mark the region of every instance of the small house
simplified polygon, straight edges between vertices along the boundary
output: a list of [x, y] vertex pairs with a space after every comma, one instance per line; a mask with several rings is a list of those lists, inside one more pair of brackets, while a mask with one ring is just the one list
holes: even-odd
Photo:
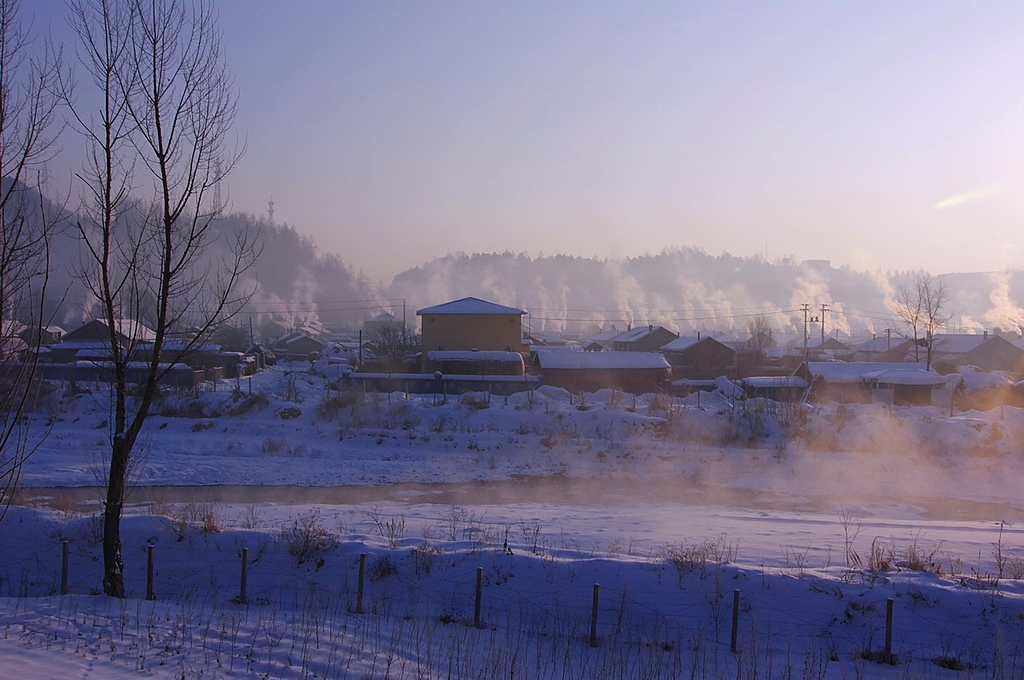
[[544, 384], [562, 387], [573, 392], [585, 391], [590, 392], [605, 388], [617, 388], [636, 394], [655, 392], [665, 388], [671, 376], [671, 368], [664, 356], [658, 352], [587, 352], [542, 351], [534, 353], [533, 368], [542, 378]]
[[1024, 349], [999, 335], [986, 333], [981, 334], [938, 334], [931, 337], [932, 366], [937, 371], [945, 374], [958, 372], [962, 366], [974, 366], [985, 372], [1002, 372], [1016, 374], [1024, 373]]
[[[91, 359], [102, 358], [109, 361], [111, 353], [111, 332], [107, 323], [99, 319], [94, 319], [71, 331], [64, 334], [60, 341], [51, 347], [48, 357], [49, 362], [65, 363], [85, 358]], [[115, 339], [123, 350], [133, 353], [141, 343], [152, 342], [156, 339], [156, 332], [141, 323], [130, 319], [121, 319], [116, 322]]]
[[522, 376], [526, 372], [522, 354], [515, 352], [467, 350], [435, 350], [427, 353], [427, 373], [439, 372], [445, 375], [507, 375]]
[[621, 352], [658, 352], [664, 346], [678, 338], [678, 334], [671, 331], [662, 326], [648, 325], [630, 329], [614, 338], [612, 342], [613, 350]]
[[776, 401], [795, 402], [804, 400], [809, 387], [808, 381], [801, 377], [793, 375], [789, 376], [751, 376], [740, 379], [737, 383], [747, 398], [764, 398]]
[[277, 357], [287, 360], [296, 361], [313, 361], [320, 357], [326, 346], [324, 342], [320, 341], [304, 332], [296, 330], [285, 334], [273, 343], [272, 350]]
[[421, 319], [422, 366], [425, 372], [429, 352], [440, 350], [446, 351], [463, 350], [518, 352], [526, 351], [522, 339], [522, 317], [528, 313], [524, 310], [495, 303], [473, 297], [466, 297], [453, 301], [420, 309], [416, 313]]
[[684, 336], [676, 339], [663, 346], [660, 350], [672, 368], [672, 374], [674, 379], [685, 379], [706, 380], [725, 375], [729, 375], [735, 370], [737, 362], [737, 351], [712, 337]]
[[809, 399], [816, 401], [832, 401], [846, 403], [869, 403], [877, 401], [899, 405], [911, 405], [930, 404], [933, 390], [946, 382], [944, 377], [933, 371], [927, 371], [918, 364], [910, 363], [848, 362], [803, 362], [793, 374], [808, 382], [810, 386]]

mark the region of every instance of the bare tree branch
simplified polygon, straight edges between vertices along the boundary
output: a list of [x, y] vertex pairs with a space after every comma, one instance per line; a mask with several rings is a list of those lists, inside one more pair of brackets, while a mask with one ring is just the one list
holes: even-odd
[[39, 409], [43, 394], [36, 373], [42, 326], [48, 322], [44, 315], [50, 270], [49, 241], [58, 220], [41, 194], [43, 165], [51, 156], [58, 127], [55, 121], [58, 99], [52, 88], [60, 69], [60, 55], [48, 49], [40, 60], [29, 57], [32, 40], [29, 28], [21, 21], [19, 0], [0, 0], [0, 519], [4, 517], [18, 485], [23, 465], [45, 437], [33, 436], [28, 417]]
[[[229, 141], [237, 100], [220, 48], [220, 36], [211, 6], [200, 0], [75, 0], [71, 10], [79, 42], [79, 61], [105, 100], [100, 116], [74, 116], [93, 152], [90, 164], [79, 174], [91, 203], [77, 229], [89, 255], [79, 274], [99, 303], [108, 328], [114, 378], [115, 401], [104, 522], [104, 593], [124, 598], [120, 521], [132, 456], [161, 381], [180, 358], [193, 350], [239, 310], [255, 291], [239, 289], [240, 279], [258, 256], [255, 233], [222, 234], [216, 227], [224, 206], [210, 202], [216, 186], [239, 160], [241, 149]], [[149, 349], [144, 379], [130, 394], [127, 381], [129, 363], [143, 340]], [[173, 361], [163, 362], [162, 352], [172, 339], [177, 343]]]
[[944, 279], [920, 270], [914, 274], [911, 283], [900, 283], [896, 299], [890, 303], [890, 309], [896, 315], [897, 319], [909, 332], [904, 335], [914, 341], [915, 361], [920, 361], [920, 347], [926, 347], [926, 366], [930, 371], [932, 355], [932, 336], [946, 324], [951, 317], [946, 308], [949, 301], [949, 293]]

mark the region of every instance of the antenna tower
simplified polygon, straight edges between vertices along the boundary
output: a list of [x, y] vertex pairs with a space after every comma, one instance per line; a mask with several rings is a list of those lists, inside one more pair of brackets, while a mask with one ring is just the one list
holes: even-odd
[[268, 214], [269, 220], [271, 225], [274, 225], [274, 209], [275, 203], [271, 196], [271, 198], [268, 202]]

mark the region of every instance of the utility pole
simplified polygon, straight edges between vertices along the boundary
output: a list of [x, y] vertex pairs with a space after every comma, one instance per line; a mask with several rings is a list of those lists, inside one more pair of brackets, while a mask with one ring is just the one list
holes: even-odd
[[822, 303], [821, 306], [821, 343], [823, 347], [825, 338], [825, 316], [828, 311], [830, 311], [828, 306], [826, 303]]
[[808, 338], [809, 304], [805, 303], [801, 305], [801, 310], [803, 311], [804, 321], [803, 345], [804, 345], [805, 362], [807, 361], [809, 356], [808, 351]]
[[[809, 360], [808, 340], [809, 338], [809, 322], [817, 322], [819, 317], [810, 317], [809, 314], [810, 305], [807, 303], [800, 305], [804, 315], [804, 345], [805, 361]], [[823, 309], [826, 305], [822, 305]], [[821, 342], [825, 342], [823, 338]]]

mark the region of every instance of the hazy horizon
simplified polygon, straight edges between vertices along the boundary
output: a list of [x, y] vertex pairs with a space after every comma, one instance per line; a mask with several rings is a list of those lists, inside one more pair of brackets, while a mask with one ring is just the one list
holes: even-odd
[[[992, 2], [733, 3], [710, 6], [665, 2], [528, 2], [500, 5], [467, 2], [373, 3], [216, 1], [224, 47], [240, 96], [236, 128], [248, 151], [225, 187], [231, 210], [264, 215], [273, 199], [276, 222], [289, 224], [379, 283], [435, 257], [455, 252], [517, 252], [617, 258], [692, 246], [713, 254], [821, 259], [863, 270], [995, 271], [1024, 267], [1016, 219], [1024, 207], [1024, 82], [1016, 67], [1024, 61], [1024, 5]], [[39, 0], [22, 6], [37, 33], [50, 33], [72, 53], [63, 0]], [[62, 188], [82, 140], [68, 134], [50, 168], [55, 187]]]

